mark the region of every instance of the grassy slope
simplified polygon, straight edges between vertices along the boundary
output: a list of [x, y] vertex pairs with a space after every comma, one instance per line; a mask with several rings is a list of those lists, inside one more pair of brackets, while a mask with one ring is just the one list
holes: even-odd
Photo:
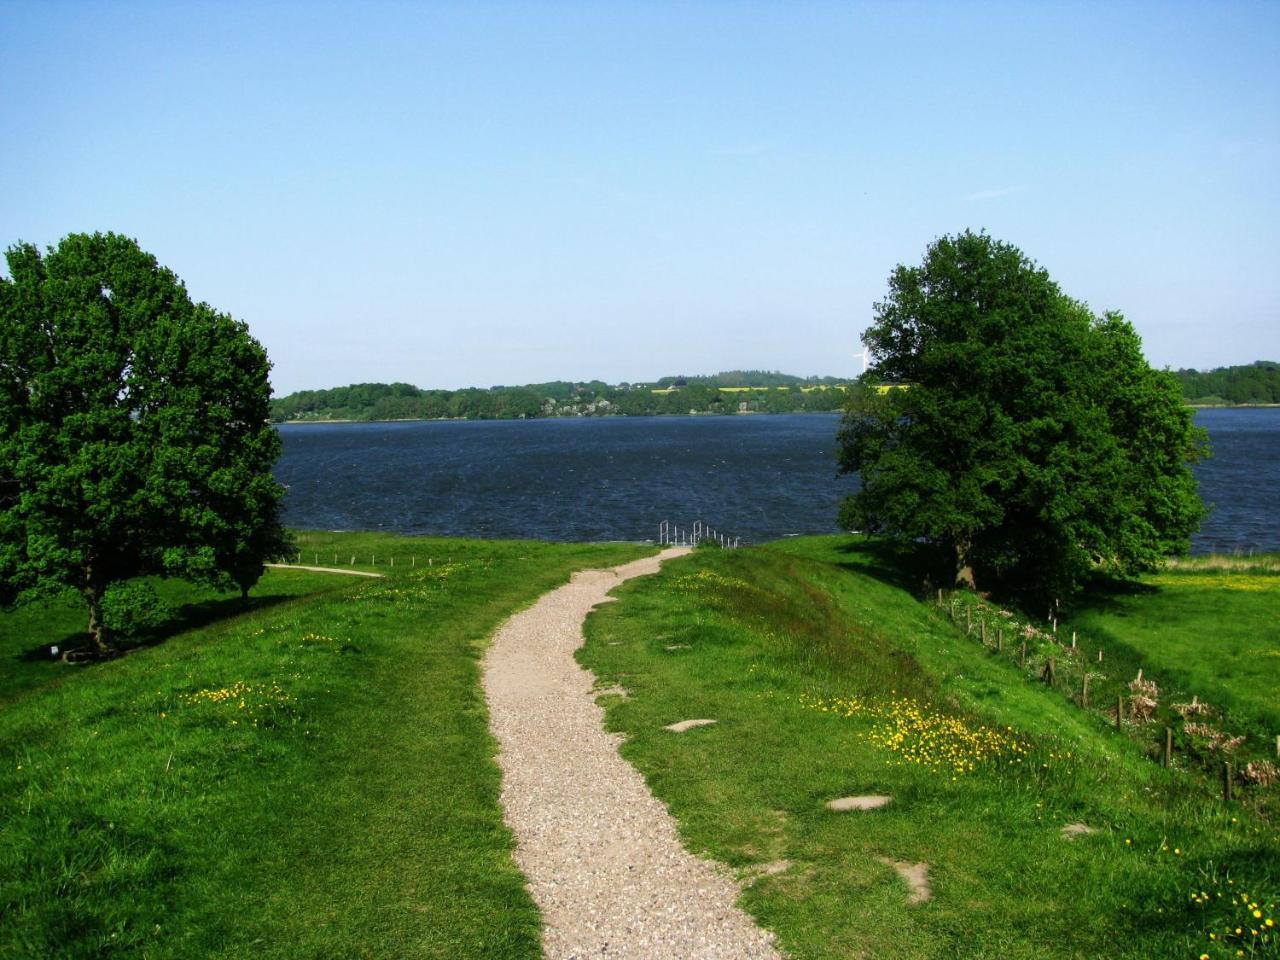
[[269, 572], [249, 613], [179, 588], [177, 599], [205, 603], [185, 611], [186, 630], [119, 660], [89, 668], [21, 660], [24, 650], [65, 638], [79, 628], [82, 613], [71, 603], [0, 617], [0, 946], [0, 956], [261, 957], [536, 957], [538, 950], [538, 915], [509, 856], [510, 842], [497, 805], [498, 776], [477, 681], [480, 645], [504, 616], [563, 581], [574, 568], [614, 564], [641, 554], [637, 547], [393, 540], [375, 535], [311, 535], [303, 543], [354, 552], [435, 554], [432, 568], [398, 569], [386, 582], [290, 571]]
[[[1242, 917], [1230, 896], [1246, 886], [1265, 911], [1280, 887], [1280, 841], [1273, 827], [1241, 807], [1223, 808], [1209, 783], [1184, 771], [1162, 772], [1131, 741], [1111, 735], [1097, 719], [1024, 678], [1011, 661], [990, 655], [893, 582], [893, 571], [868, 550], [838, 538], [803, 538], [760, 550], [702, 553], [667, 565], [661, 575], [621, 587], [621, 601], [593, 613], [582, 658], [603, 680], [621, 682], [633, 696], [609, 701], [609, 723], [628, 736], [623, 751], [671, 807], [690, 846], [743, 869], [785, 858], [792, 867], [750, 885], [743, 902], [796, 957], [1084, 957], [1230, 956], [1207, 936]], [[961, 737], [947, 737], [939, 719], [924, 719], [908, 737], [928, 749], [951, 751], [952, 764], [937, 767], [904, 761], [904, 753], [875, 744], [875, 733], [896, 713], [883, 704], [905, 696], [930, 712], [957, 717], [977, 736], [1012, 735], [1026, 751], [993, 758]], [[900, 880], [880, 858], [930, 862], [936, 899], [909, 907]], [[891, 793], [895, 803], [871, 814], [832, 814], [823, 808], [827, 798], [864, 793]], [[719, 724], [675, 736], [662, 725], [692, 717], [715, 717]], [[866, 705], [851, 716], [813, 706], [854, 695]], [[1099, 832], [1072, 842], [1062, 839], [1060, 827], [1081, 820]], [[1212, 895], [1208, 907], [1189, 899], [1201, 889]], [[974, 771], [953, 769], [963, 759]]]

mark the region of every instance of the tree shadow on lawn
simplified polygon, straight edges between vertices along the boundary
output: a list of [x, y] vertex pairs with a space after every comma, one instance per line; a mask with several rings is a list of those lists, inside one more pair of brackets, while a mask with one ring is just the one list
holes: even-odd
[[100, 658], [93, 654], [91, 641], [86, 631], [75, 631], [53, 640], [47, 640], [23, 651], [13, 659], [23, 662], [45, 662], [63, 660], [81, 665], [93, 665], [126, 655], [136, 650], [157, 646], [180, 633], [265, 610], [295, 598], [287, 595], [251, 596], [246, 603], [236, 594], [183, 604], [173, 608], [165, 622], [152, 629], [139, 632], [136, 636], [115, 638], [115, 656], [110, 658]]
[[1157, 595], [1162, 592], [1160, 587], [1133, 579], [1124, 579], [1102, 574], [1095, 574], [1085, 584], [1079, 595], [1070, 602], [1076, 612], [1083, 612], [1087, 611], [1122, 615], [1125, 598]]
[[[927, 600], [939, 588], [950, 589], [950, 557], [935, 547], [924, 543], [895, 541], [890, 539], [854, 539], [835, 548], [845, 559], [834, 565], [875, 579]], [[1136, 580], [1097, 573], [1090, 578], [1079, 595], [1069, 604], [1077, 610], [1094, 610], [1102, 612], [1116, 612], [1122, 609], [1124, 597], [1159, 595], [1161, 587]], [[993, 601], [1018, 609], [1030, 616], [1036, 605], [1006, 584], [995, 583], [989, 596]]]
[[867, 538], [853, 540], [837, 547], [835, 551], [847, 558], [834, 566], [865, 575], [915, 595], [928, 594], [940, 580], [940, 566], [937, 551], [919, 543]]

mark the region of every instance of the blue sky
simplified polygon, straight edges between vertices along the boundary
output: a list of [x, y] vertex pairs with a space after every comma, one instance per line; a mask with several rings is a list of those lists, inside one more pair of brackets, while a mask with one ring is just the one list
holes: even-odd
[[51, 244], [70, 231], [113, 230], [131, 235], [183, 278], [194, 295], [248, 322], [273, 357], [277, 392], [378, 379], [447, 387], [569, 379], [636, 380], [738, 367], [840, 375], [858, 372], [858, 339], [895, 263], [918, 262], [933, 237], [973, 227], [1015, 244], [1095, 310], [1118, 308], [1140, 329], [1153, 364], [1202, 367], [1280, 357], [1280, 3], [947, 3], [165, 4], [0, 3], [0, 241]]

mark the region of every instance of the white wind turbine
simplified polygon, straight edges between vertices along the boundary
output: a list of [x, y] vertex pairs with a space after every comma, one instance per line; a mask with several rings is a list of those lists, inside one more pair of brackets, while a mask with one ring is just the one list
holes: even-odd
[[853, 356], [861, 359], [862, 363], [862, 374], [866, 373], [868, 366], [869, 351], [865, 348], [865, 344], [859, 343], [864, 349], [861, 351], [853, 354]]

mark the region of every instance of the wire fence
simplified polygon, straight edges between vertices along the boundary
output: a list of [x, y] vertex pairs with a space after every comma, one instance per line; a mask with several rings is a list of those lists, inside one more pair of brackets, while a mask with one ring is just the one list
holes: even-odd
[[741, 544], [740, 537], [715, 530], [701, 520], [696, 520], [692, 525], [683, 527], [664, 519], [658, 526], [658, 544], [666, 546], [679, 546], [683, 545], [696, 547], [702, 544], [710, 543], [725, 549], [737, 549]]

